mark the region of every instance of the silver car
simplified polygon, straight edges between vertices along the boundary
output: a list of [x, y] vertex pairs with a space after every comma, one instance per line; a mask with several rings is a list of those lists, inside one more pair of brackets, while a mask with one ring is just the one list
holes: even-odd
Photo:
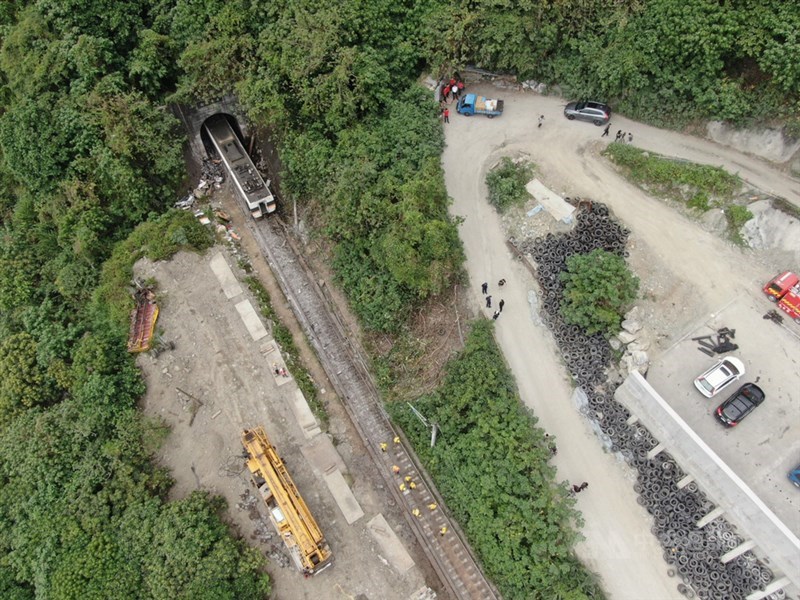
[[604, 125], [610, 121], [611, 117], [611, 107], [603, 103], [588, 101], [583, 102], [571, 102], [567, 104], [564, 110], [564, 114], [568, 119], [572, 120], [576, 119], [591, 122], [598, 126]]

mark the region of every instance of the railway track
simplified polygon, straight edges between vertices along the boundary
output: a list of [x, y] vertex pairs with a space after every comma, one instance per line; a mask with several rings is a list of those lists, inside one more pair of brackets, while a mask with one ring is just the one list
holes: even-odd
[[326, 372], [342, 401], [355, 427], [385, 480], [394, 500], [402, 507], [407, 521], [443, 584], [453, 597], [458, 599], [493, 600], [500, 597], [482, 572], [474, 556], [454, 523], [450, 521], [438, 492], [406, 443], [399, 440], [383, 407], [361, 351], [354, 346], [323, 285], [318, 284], [283, 224], [277, 218], [255, 222], [245, 215], [247, 226], [270, 265], [307, 336], [313, 345]]

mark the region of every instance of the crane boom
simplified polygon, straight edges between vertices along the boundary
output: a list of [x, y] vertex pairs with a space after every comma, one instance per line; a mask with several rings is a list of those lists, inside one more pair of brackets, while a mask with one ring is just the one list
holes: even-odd
[[248, 456], [247, 465], [251, 473], [251, 481], [258, 490], [269, 511], [270, 519], [284, 542], [297, 566], [304, 574], [311, 575], [316, 574], [331, 564], [332, 554], [324, 537], [276, 450], [269, 440], [262, 427], [243, 431], [242, 442]]

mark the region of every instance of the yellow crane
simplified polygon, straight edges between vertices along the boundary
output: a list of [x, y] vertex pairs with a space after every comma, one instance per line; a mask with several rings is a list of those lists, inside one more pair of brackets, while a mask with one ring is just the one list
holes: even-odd
[[247, 465], [251, 473], [251, 480], [267, 506], [271, 521], [281, 537], [297, 567], [306, 575], [315, 575], [332, 563], [332, 553], [322, 533], [295, 485], [282, 460], [268, 438], [262, 427], [243, 431], [242, 442], [248, 456]]

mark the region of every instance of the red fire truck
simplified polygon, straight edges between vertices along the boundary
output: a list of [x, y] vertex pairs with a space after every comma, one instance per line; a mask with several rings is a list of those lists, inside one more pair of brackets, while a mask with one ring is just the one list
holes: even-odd
[[768, 297], [770, 301], [777, 303], [777, 306], [796, 322], [800, 324], [800, 276], [788, 271], [780, 274], [765, 284], [763, 291]]

